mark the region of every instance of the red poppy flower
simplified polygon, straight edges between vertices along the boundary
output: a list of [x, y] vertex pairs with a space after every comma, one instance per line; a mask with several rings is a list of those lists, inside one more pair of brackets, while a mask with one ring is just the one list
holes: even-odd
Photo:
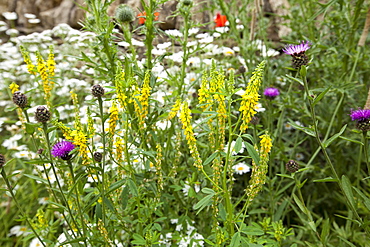
[[226, 25], [227, 19], [226, 15], [222, 15], [219, 13], [218, 12], [214, 20], [216, 24], [216, 27], [224, 27]]
[[[145, 15], [146, 17], [146, 13], [145, 11], [143, 12], [138, 14], [137, 16], [139, 19], [139, 24], [142, 25], [144, 24], [146, 20]], [[157, 16], [159, 16], [159, 12], [155, 12], [154, 15], [155, 16], [154, 21], [158, 21], [159, 17]]]

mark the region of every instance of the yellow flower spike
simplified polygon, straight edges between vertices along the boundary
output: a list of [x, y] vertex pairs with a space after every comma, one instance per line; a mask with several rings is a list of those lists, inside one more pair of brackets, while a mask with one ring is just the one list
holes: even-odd
[[12, 94], [13, 94], [18, 91], [19, 91], [19, 85], [18, 85], [14, 82], [13, 82], [9, 85], [9, 89], [10, 89]]
[[248, 188], [247, 187], [246, 192], [248, 196], [248, 201], [252, 201], [262, 189], [263, 184], [265, 184], [268, 167], [269, 156], [268, 155], [271, 150], [272, 146], [272, 141], [270, 137], [267, 132], [259, 138], [261, 138], [260, 144], [259, 159], [260, 157], [259, 165], [255, 164], [255, 162], [252, 162], [253, 167], [252, 168], [252, 173]]
[[147, 71], [145, 75], [143, 84], [141, 89], [139, 90], [135, 90], [134, 95], [134, 104], [135, 110], [138, 114], [138, 115], [140, 122], [140, 128], [144, 128], [145, 119], [148, 113], [149, 109], [149, 100], [151, 88], [149, 84], [150, 80], [150, 71]]
[[201, 170], [203, 166], [201, 158], [196, 145], [196, 140], [194, 136], [193, 129], [191, 125], [191, 116], [190, 114], [191, 112], [186, 101], [181, 105], [180, 120], [183, 126], [182, 127], [183, 130], [190, 150], [191, 155], [195, 161], [194, 166]]
[[115, 101], [114, 102], [113, 100], [112, 105], [109, 110], [110, 115], [109, 118], [108, 122], [109, 124], [109, 129], [108, 131], [110, 136], [114, 136], [114, 134], [116, 127], [118, 119], [118, 110], [117, 105]]
[[117, 97], [119, 101], [120, 105], [121, 108], [125, 108], [127, 104], [127, 96], [126, 96], [124, 91], [125, 73], [123, 69], [122, 68], [118, 68], [121, 70], [116, 73], [115, 81], [115, 85], [117, 92]]
[[54, 49], [52, 45], [50, 45], [49, 48], [49, 52], [48, 59], [46, 63], [47, 64], [47, 68], [49, 76], [49, 78], [50, 78], [54, 77], [55, 73], [55, 66], [56, 64], [54, 58]]
[[256, 112], [255, 109], [259, 99], [259, 96], [258, 91], [260, 86], [262, 82], [263, 73], [265, 65], [265, 61], [262, 61], [257, 67], [253, 73], [252, 72], [252, 76], [249, 81], [249, 82], [244, 94], [242, 95], [242, 99], [241, 104], [239, 110], [242, 114], [242, 123], [240, 127], [241, 131], [245, 131], [248, 127], [248, 124], [252, 119]]
[[175, 117], [180, 109], [181, 104], [181, 100], [179, 99], [177, 99], [176, 102], [172, 108], [169, 114], [168, 113], [168, 118], [166, 119], [170, 120]]
[[26, 49], [22, 46], [20, 46], [20, 50], [24, 60], [27, 66], [28, 72], [33, 75], [36, 75], [37, 70], [35, 64], [34, 66], [30, 58], [28, 51], [26, 51]]

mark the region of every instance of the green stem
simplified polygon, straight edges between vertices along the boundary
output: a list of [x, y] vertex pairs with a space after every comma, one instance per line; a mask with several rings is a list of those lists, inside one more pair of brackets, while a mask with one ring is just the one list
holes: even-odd
[[104, 224], [106, 224], [105, 213], [105, 201], [104, 203], [105, 195], [105, 169], [106, 149], [106, 136], [104, 123], [105, 123], [104, 115], [103, 110], [103, 102], [101, 97], [98, 97], [98, 99], [100, 114], [102, 129], [102, 143], [103, 145], [102, 162], [100, 163], [101, 167], [102, 177], [101, 188], [102, 208], [102, 220]]
[[370, 236], [370, 232], [368, 228], [369, 227], [364, 226], [363, 220], [362, 219], [358, 214], [358, 213], [352, 204], [350, 200], [345, 192], [338, 174], [337, 173], [335, 168], [319, 136], [319, 134], [314, 107], [312, 102], [312, 98], [310, 96], [308, 86], [307, 79], [305, 75], [302, 75], [302, 79], [304, 83], [304, 86], [307, 99], [308, 99], [311, 117], [313, 121], [313, 125], [316, 139], [332, 172], [333, 175], [339, 186], [341, 191], [345, 198], [348, 206], [351, 210], [357, 219], [360, 223], [361, 227], [363, 227], [366, 232], [368, 236]]
[[[45, 138], [47, 144], [48, 152], [47, 150], [50, 161], [50, 164], [53, 171], [53, 173], [56, 179], [57, 186], [59, 190], [66, 207], [71, 218], [75, 227], [77, 230], [80, 236], [82, 236], [81, 232], [76, 221], [74, 217], [74, 215], [64, 194], [63, 190], [58, 178], [58, 175], [53, 162], [52, 159], [51, 150], [51, 146], [48, 134], [48, 130], [47, 123], [42, 123], [43, 125], [43, 130]], [[82, 239], [87, 246], [86, 238]], [[71, 228], [72, 232], [73, 231], [72, 229], [74, 228]]]
[[8, 190], [15, 203], [17, 207], [20, 211], [22, 216], [30, 227], [32, 231], [39, 240], [41, 244], [45, 247], [47, 247], [46, 246], [40, 236], [36, 231], [34, 228], [25, 212], [24, 213], [23, 209], [18, 202], [18, 201], [16, 198], [11, 185], [10, 184], [9, 180], [7, 178], [4, 167], [1, 167], [1, 174], [8, 188]]
[[[370, 175], [370, 169], [369, 158], [368, 151], [369, 153], [368, 144], [367, 131], [363, 131], [363, 137], [364, 147], [364, 151], [366, 162], [368, 172]], [[359, 175], [358, 173], [357, 175]]]

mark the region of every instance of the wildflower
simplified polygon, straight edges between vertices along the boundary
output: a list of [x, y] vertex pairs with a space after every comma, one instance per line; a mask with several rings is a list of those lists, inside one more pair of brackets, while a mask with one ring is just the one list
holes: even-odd
[[290, 172], [293, 173], [299, 170], [299, 164], [294, 160], [289, 160], [287, 164], [286, 165], [287, 172], [288, 171]]
[[[143, 12], [138, 14], [137, 16], [139, 19], [139, 24], [142, 25], [145, 23], [146, 19], [146, 13], [145, 11]], [[154, 14], [155, 18], [154, 16], [154, 21], [158, 21], [159, 17], [159, 12], [155, 12]]]
[[352, 119], [352, 121], [356, 121], [357, 122], [356, 126], [359, 130], [366, 131], [370, 130], [370, 109], [359, 109], [357, 110], [351, 110], [351, 114], [350, 115]]
[[42, 247], [43, 245], [39, 239], [38, 238], [34, 238], [30, 243], [29, 247]]
[[227, 22], [227, 18], [226, 15], [222, 15], [219, 13], [217, 13], [215, 18], [214, 19], [215, 24], [216, 22], [216, 27], [223, 27], [225, 26]]
[[56, 143], [52, 148], [51, 153], [54, 157], [58, 157], [64, 160], [68, 160], [72, 158], [72, 156], [70, 153], [75, 147], [75, 145], [68, 141], [63, 140], [63, 141]]
[[13, 226], [10, 230], [10, 233], [7, 235], [10, 236], [14, 235], [18, 237], [22, 235], [27, 235], [31, 233], [32, 232], [28, 232], [28, 228], [26, 226], [16, 225], [17, 226]]
[[117, 105], [115, 101], [114, 100], [110, 108], [109, 109], [109, 113], [110, 113], [108, 122], [109, 124], [109, 133], [112, 137], [114, 134], [114, 132], [117, 125], [118, 117], [118, 110]]
[[243, 175], [241, 174], [247, 173], [251, 171], [251, 168], [245, 164], [243, 163], [239, 163], [235, 165], [231, 168], [234, 169], [234, 173], [238, 174], [239, 175]]
[[172, 108], [169, 114], [168, 113], [168, 118], [166, 119], [170, 120], [175, 117], [180, 109], [181, 104], [181, 100], [179, 99], [177, 99], [176, 102]]
[[186, 102], [181, 105], [180, 120], [183, 126], [182, 127], [183, 130], [190, 150], [191, 155], [194, 159], [195, 160], [194, 164], [199, 170], [203, 167], [201, 158], [196, 145], [196, 140], [194, 136], [193, 128], [192, 128], [190, 120], [191, 120], [191, 116], [190, 114], [191, 112], [188, 106], [187, 102]]
[[269, 99], [271, 100], [276, 98], [280, 93], [278, 89], [277, 88], [269, 87], [271, 88], [266, 88], [264, 91], [264, 95]]
[[298, 45], [289, 45], [284, 48], [283, 51], [285, 53], [292, 56], [293, 57], [292, 60], [293, 67], [297, 69], [301, 67], [303, 65], [307, 65], [308, 63], [308, 58], [305, 53], [310, 47], [311, 43], [308, 41], [303, 41]]
[[95, 97], [101, 97], [103, 96], [105, 92], [104, 88], [100, 85], [93, 85], [93, 87], [91, 89], [92, 95]]
[[18, 91], [19, 91], [19, 85], [15, 84], [17, 83], [12, 82], [9, 86], [9, 90], [10, 89], [12, 94], [13, 94]]
[[16, 92], [14, 92], [13, 97], [12, 96], [13, 101], [17, 106], [21, 108], [25, 108], [26, 107], [28, 102], [27, 100], [27, 96], [18, 91]]
[[253, 73], [252, 77], [250, 79], [247, 87], [244, 94], [242, 96], [242, 101], [239, 109], [242, 113], [242, 123], [240, 127], [242, 131], [246, 130], [248, 128], [248, 124], [252, 119], [252, 118], [256, 113], [256, 107], [258, 103], [259, 96], [258, 91], [260, 86], [262, 82], [263, 71], [264, 69], [265, 63], [263, 60], [258, 66]]
[[3, 154], [0, 154], [0, 168], [3, 167], [6, 162], [5, 158]]
[[53, 77], [55, 74], [55, 65], [56, 65], [54, 57], [54, 49], [52, 45], [50, 45], [49, 50], [48, 60], [46, 62], [47, 69], [50, 77]]
[[132, 22], [135, 18], [133, 9], [129, 6], [124, 4], [121, 4], [116, 8], [115, 15], [116, 20], [120, 22], [125, 23]]
[[35, 120], [38, 122], [45, 123], [50, 120], [51, 114], [49, 110], [44, 106], [38, 106], [35, 113]]

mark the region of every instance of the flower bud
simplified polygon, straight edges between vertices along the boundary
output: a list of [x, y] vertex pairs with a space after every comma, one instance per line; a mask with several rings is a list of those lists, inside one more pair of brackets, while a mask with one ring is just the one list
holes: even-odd
[[290, 160], [286, 165], [287, 172], [288, 171], [292, 173], [294, 173], [298, 171], [299, 169], [299, 164], [294, 160]]
[[38, 106], [37, 110], [36, 108], [35, 116], [35, 120], [38, 122], [45, 123], [50, 120], [51, 114], [49, 110], [44, 106]]
[[102, 160], [102, 153], [98, 152], [94, 152], [93, 157], [96, 162], [101, 162]]
[[96, 97], [101, 97], [103, 96], [105, 92], [104, 88], [100, 85], [94, 85], [91, 90], [93, 96]]
[[0, 154], [0, 168], [3, 167], [6, 162], [4, 155]]
[[13, 101], [17, 106], [21, 108], [25, 108], [26, 107], [28, 102], [27, 100], [27, 96], [23, 94], [19, 91], [15, 91], [17, 92], [14, 92], [13, 97], [12, 96]]
[[123, 23], [128, 22], [133, 22], [131, 21], [135, 20], [135, 15], [133, 10], [130, 6], [123, 4], [122, 4], [118, 6], [115, 11], [115, 16], [116, 20]]

